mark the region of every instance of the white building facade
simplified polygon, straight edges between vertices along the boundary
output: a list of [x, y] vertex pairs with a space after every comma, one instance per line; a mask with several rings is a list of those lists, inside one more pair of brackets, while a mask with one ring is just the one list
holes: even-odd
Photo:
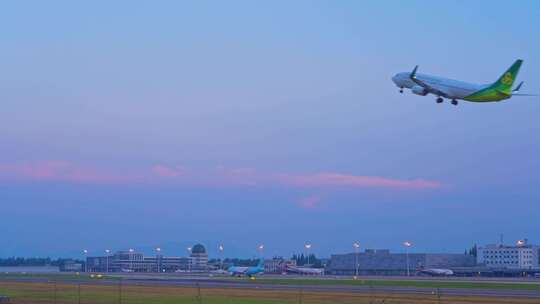
[[517, 246], [497, 245], [486, 245], [488, 246], [478, 248], [477, 259], [477, 264], [483, 265], [489, 268], [524, 269], [535, 269], [540, 268], [540, 262], [539, 258], [540, 252], [540, 246], [530, 245], [525, 241], [519, 241]]

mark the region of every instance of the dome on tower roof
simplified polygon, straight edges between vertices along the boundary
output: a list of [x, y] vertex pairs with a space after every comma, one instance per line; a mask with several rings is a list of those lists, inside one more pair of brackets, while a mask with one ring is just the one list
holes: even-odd
[[205, 248], [202, 244], [197, 244], [195, 245], [194, 245], [192, 249], [192, 253], [197, 254], [197, 253], [201, 254], [202, 252], [202, 254], [206, 253], [206, 249]]

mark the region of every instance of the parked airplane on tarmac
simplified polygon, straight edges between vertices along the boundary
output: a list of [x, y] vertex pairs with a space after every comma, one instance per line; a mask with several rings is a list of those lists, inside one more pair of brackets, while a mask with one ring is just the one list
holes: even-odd
[[439, 276], [450, 276], [454, 275], [454, 272], [452, 270], [448, 269], [443, 269], [433, 268], [429, 269], [419, 268], [417, 271], [417, 273], [422, 275]]
[[259, 261], [257, 266], [247, 267], [236, 266], [232, 266], [228, 268], [228, 272], [232, 275], [230, 276], [236, 276], [240, 277], [245, 275], [251, 278], [258, 274], [263, 274], [264, 272], [264, 258], [261, 258]]
[[292, 273], [294, 273], [304, 275], [323, 275], [324, 273], [324, 269], [322, 268], [301, 267], [300, 267], [287, 265], [286, 267], [286, 271]]
[[510, 68], [493, 83], [485, 85], [473, 84], [445, 78], [423, 74], [417, 74], [418, 65], [410, 72], [405, 72], [399, 73], [392, 77], [392, 80], [400, 89], [401, 94], [404, 88], [408, 88], [415, 94], [423, 96], [429, 94], [437, 95], [436, 103], [442, 103], [444, 98], [451, 99], [452, 105], [457, 105], [459, 100], [463, 100], [473, 102], [491, 102], [500, 101], [511, 98], [513, 96], [536, 96], [534, 95], [517, 93], [523, 84], [521, 81], [513, 90], [513, 85], [523, 61], [518, 58]]

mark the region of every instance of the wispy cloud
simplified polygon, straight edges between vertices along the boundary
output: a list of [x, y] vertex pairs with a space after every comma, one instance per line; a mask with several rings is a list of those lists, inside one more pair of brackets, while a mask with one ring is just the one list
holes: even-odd
[[419, 179], [413, 179], [409, 180], [405, 179], [397, 179], [372, 176], [366, 176], [337, 173], [316, 173], [318, 174], [304, 175], [282, 175], [278, 176], [278, 181], [291, 186], [306, 187], [338, 187], [361, 188], [372, 188], [376, 187], [381, 188], [422, 189], [432, 189], [439, 188], [443, 186], [442, 182]]
[[164, 166], [165, 165], [156, 165], [151, 168], [151, 172], [157, 176], [165, 178], [174, 178], [181, 177], [187, 175], [187, 172], [180, 168], [176, 167], [176, 168]]
[[158, 164], [148, 169], [131, 172], [78, 165], [67, 161], [48, 161], [44, 162], [32, 162], [8, 164], [0, 164], [0, 179], [7, 180], [57, 181], [79, 183], [146, 183], [151, 184], [164, 182], [181, 186], [226, 187], [272, 187], [309, 188], [325, 188], [330, 189], [347, 188], [351, 189], [372, 188], [385, 188], [411, 190], [425, 190], [442, 188], [444, 184], [438, 181], [419, 179], [401, 179], [338, 173], [316, 173], [312, 174], [272, 173], [260, 172], [252, 168], [232, 168], [220, 167], [210, 170], [189, 170], [181, 167]]
[[128, 182], [135, 179], [135, 175], [122, 175], [113, 173], [99, 169], [83, 166], [64, 161], [46, 161], [44, 162], [30, 162], [7, 164], [0, 164], [0, 179], [14, 181], [55, 181], [81, 183], [113, 183]]

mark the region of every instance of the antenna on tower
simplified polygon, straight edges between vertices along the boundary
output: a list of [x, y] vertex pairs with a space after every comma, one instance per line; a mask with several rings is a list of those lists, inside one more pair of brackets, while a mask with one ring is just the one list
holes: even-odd
[[504, 236], [502, 232], [500, 235], [500, 241], [499, 246], [501, 246], [501, 248], [504, 244]]

